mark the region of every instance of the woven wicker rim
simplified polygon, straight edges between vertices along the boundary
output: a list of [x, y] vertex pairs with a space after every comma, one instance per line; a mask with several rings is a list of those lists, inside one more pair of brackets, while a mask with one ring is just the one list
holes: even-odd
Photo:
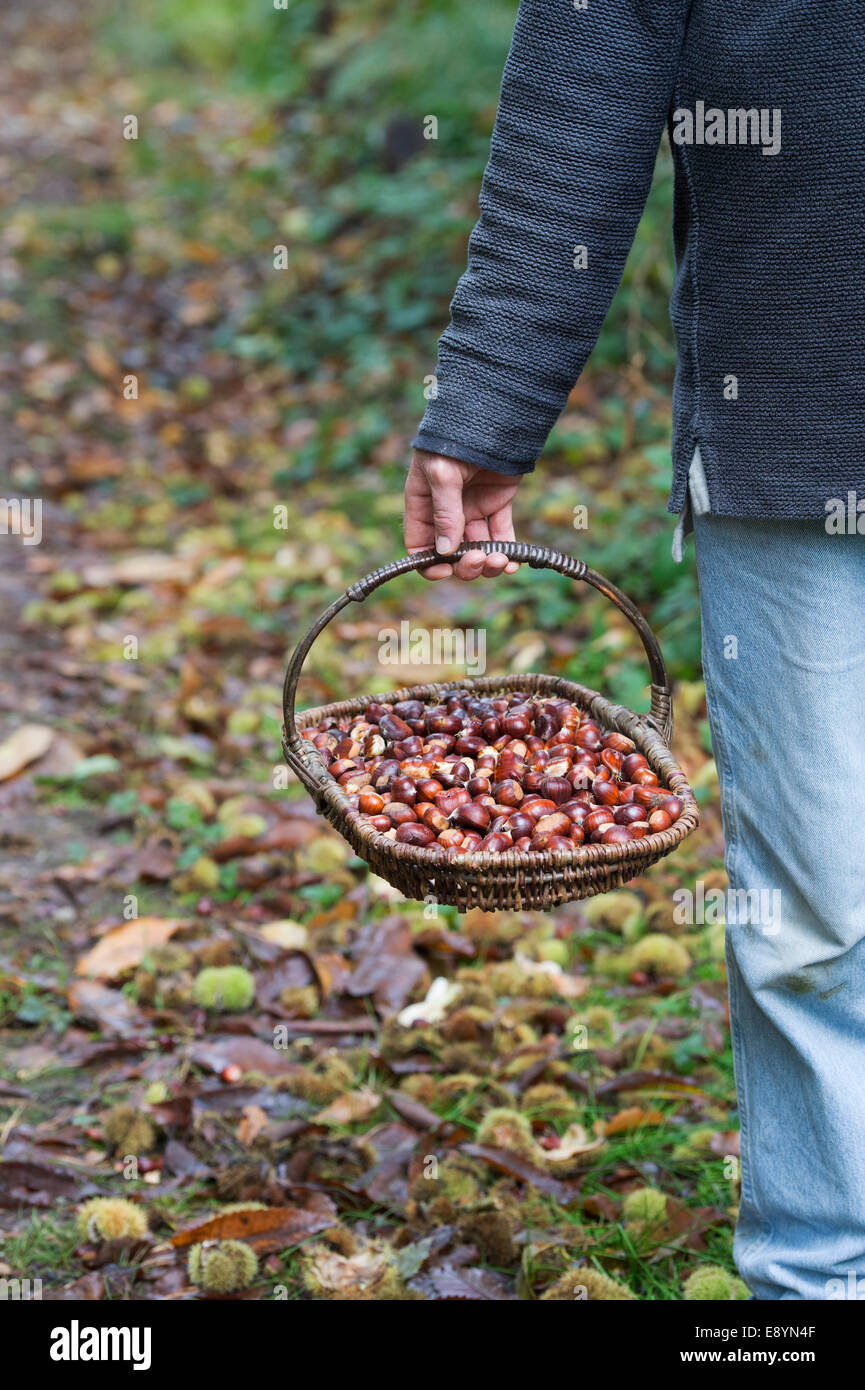
[[[317, 807], [338, 828], [350, 828], [353, 844], [375, 848], [397, 866], [411, 864], [438, 870], [474, 872], [536, 870], [542, 867], [576, 869], [653, 861], [674, 849], [700, 823], [695, 798], [669, 747], [672, 725], [672, 700], [663, 659], [655, 635], [635, 606], [620, 590], [579, 561], [539, 547], [515, 542], [485, 542], [461, 546], [448, 560], [454, 560], [471, 550], [500, 553], [536, 568], [551, 568], [594, 585], [621, 610], [639, 633], [648, 657], [652, 676], [651, 712], [645, 716], [611, 703], [598, 692], [560, 677], [532, 674], [492, 676], [416, 686], [319, 706], [295, 715], [296, 687], [307, 653], [322, 629], [350, 602], [360, 602], [388, 579], [442, 561], [434, 550], [405, 556], [352, 585], [313, 625], [296, 648], [287, 671], [283, 699], [285, 722], [283, 748], [286, 760], [315, 799]], [[397, 842], [371, 827], [364, 815], [349, 804], [347, 795], [329, 772], [314, 745], [300, 732], [325, 718], [360, 714], [369, 703], [393, 703], [404, 699], [438, 700], [457, 690], [501, 694], [511, 689], [525, 689], [541, 694], [562, 694], [588, 711], [605, 727], [621, 731], [636, 742], [664, 787], [683, 800], [683, 812], [667, 830], [650, 833], [638, 840], [617, 844], [584, 844], [568, 850], [449, 853], [439, 846], [421, 847]]]

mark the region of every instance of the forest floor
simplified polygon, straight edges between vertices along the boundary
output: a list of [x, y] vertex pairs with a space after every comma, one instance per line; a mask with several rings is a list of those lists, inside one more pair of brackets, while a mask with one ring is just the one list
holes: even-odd
[[[0, 545], [0, 852], [0, 1275], [42, 1280], [43, 1298], [195, 1298], [185, 1258], [194, 1240], [241, 1237], [258, 1255], [258, 1272], [237, 1298], [534, 1299], [573, 1268], [608, 1273], [642, 1299], [680, 1299], [686, 1275], [707, 1262], [730, 1269], [738, 1153], [720, 923], [677, 924], [672, 894], [680, 887], [724, 888], [722, 838], [699, 673], [680, 679], [676, 750], [701, 799], [704, 826], [681, 850], [619, 893], [545, 914], [457, 912], [408, 902], [359, 862], [280, 766], [280, 689], [287, 651], [345, 584], [400, 552], [400, 477], [411, 423], [402, 417], [370, 442], [336, 386], [243, 355], [244, 336], [267, 295], [267, 273], [248, 238], [250, 176], [259, 190], [256, 217], [278, 221], [284, 198], [259, 172], [273, 134], [249, 100], [226, 92], [185, 112], [182, 95], [148, 105], [149, 80], [100, 37], [101, 9], [57, 0], [30, 13], [1, 12], [0, 155], [4, 176], [0, 291], [3, 497], [41, 499], [40, 544], [6, 533]], [[305, 704], [443, 675], [375, 662], [382, 624], [467, 625], [480, 606], [499, 668], [567, 673], [627, 702], [645, 692], [639, 649], [619, 618], [551, 579], [522, 570], [507, 587], [407, 582], [372, 610], [343, 615], [315, 648]], [[623, 537], [620, 510], [645, 488], [653, 444], [603, 442], [609, 381], [581, 383], [570, 409], [598, 442], [581, 475], [600, 524], [597, 552], [573, 529], [574, 475], [564, 454], [524, 485], [522, 534], [620, 559], [614, 579], [626, 589], [641, 537], [656, 558], [670, 539], [658, 505]], [[192, 998], [199, 970], [230, 964], [251, 971], [255, 998], [239, 1012], [204, 1010]], [[92, 1196], [128, 1197], [148, 1223], [106, 1242], [75, 1211]], [[121, 133], [124, 114], [139, 110], [156, 134], [160, 187], [132, 160]], [[396, 1017], [442, 977], [459, 986], [443, 1014], [411, 1028]], [[326, 402], [331, 466], [303, 463]], [[221, 190], [189, 215], [197, 231], [180, 230], [200, 170]], [[690, 577], [679, 606], [692, 622], [696, 606]], [[656, 441], [666, 408], [649, 398]], [[651, 609], [676, 635], [679, 614]]]

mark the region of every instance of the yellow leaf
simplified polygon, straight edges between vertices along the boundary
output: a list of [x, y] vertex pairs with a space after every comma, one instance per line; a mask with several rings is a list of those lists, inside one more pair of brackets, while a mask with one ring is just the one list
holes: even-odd
[[0, 781], [13, 777], [27, 765], [42, 757], [48, 750], [54, 737], [54, 730], [46, 726], [34, 724], [26, 724], [19, 727], [0, 747]]
[[260, 928], [259, 934], [266, 940], [285, 949], [305, 949], [307, 942], [307, 930], [305, 926], [290, 919], [284, 919], [267, 923]]
[[182, 919], [169, 919], [153, 917], [141, 917], [108, 931], [87, 954], [80, 959], [75, 968], [75, 974], [92, 978], [114, 978], [139, 964], [150, 951], [164, 945], [184, 923]]

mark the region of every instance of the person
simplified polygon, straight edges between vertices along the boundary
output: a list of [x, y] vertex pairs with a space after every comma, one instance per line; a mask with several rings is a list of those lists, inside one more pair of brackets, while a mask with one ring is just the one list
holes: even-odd
[[592, 349], [620, 277], [646, 199], [661, 134], [668, 125], [675, 168], [673, 231], [677, 266], [671, 308], [678, 359], [673, 399], [673, 477], [669, 508], [695, 536], [707, 702], [722, 803], [727, 868], [727, 957], [735, 1073], [741, 1125], [741, 1198], [733, 1256], [756, 1299], [865, 1298], [865, 1098], [860, 1073], [865, 1035], [865, 282], [862, 269], [865, 216], [865, 6], [858, 0], [816, 6], [812, 0], [522, 0], [504, 76], [477, 221], [438, 353], [435, 385], [416, 439], [405, 491], [405, 543], [410, 551], [434, 546], [442, 557], [425, 575], [472, 580], [514, 569], [503, 555], [472, 551], [453, 565], [446, 558], [460, 542], [513, 539], [513, 504]]

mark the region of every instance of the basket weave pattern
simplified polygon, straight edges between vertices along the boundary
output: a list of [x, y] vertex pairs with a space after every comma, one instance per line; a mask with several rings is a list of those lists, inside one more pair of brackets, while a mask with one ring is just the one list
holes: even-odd
[[[287, 762], [313, 797], [317, 810], [333, 824], [374, 871], [411, 899], [431, 899], [460, 909], [548, 910], [565, 902], [602, 893], [629, 881], [675, 848], [696, 828], [699, 820], [694, 794], [668, 746], [672, 724], [671, 696], [656, 640], [639, 612], [623, 594], [579, 561], [522, 543], [495, 543], [464, 545], [456, 556], [472, 548], [506, 552], [511, 558], [587, 580], [616, 603], [640, 632], [652, 669], [651, 714], [641, 716], [590, 689], [560, 677], [538, 674], [481, 677], [443, 684], [422, 685], [318, 707], [295, 716], [294, 702], [297, 680], [307, 652], [323, 627], [349, 602], [359, 602], [387, 579], [441, 560], [432, 551], [406, 557], [379, 570], [349, 588], [308, 633], [295, 652], [286, 677], [284, 754]], [[301, 734], [326, 718], [360, 715], [369, 703], [393, 703], [410, 698], [437, 704], [458, 689], [485, 698], [521, 689], [534, 696], [567, 698], [607, 728], [631, 738], [665, 788], [683, 800], [682, 814], [669, 828], [623, 844], [583, 844], [566, 851], [445, 853], [439, 846], [419, 847], [395, 841], [371, 827], [327, 769], [316, 747]]]

